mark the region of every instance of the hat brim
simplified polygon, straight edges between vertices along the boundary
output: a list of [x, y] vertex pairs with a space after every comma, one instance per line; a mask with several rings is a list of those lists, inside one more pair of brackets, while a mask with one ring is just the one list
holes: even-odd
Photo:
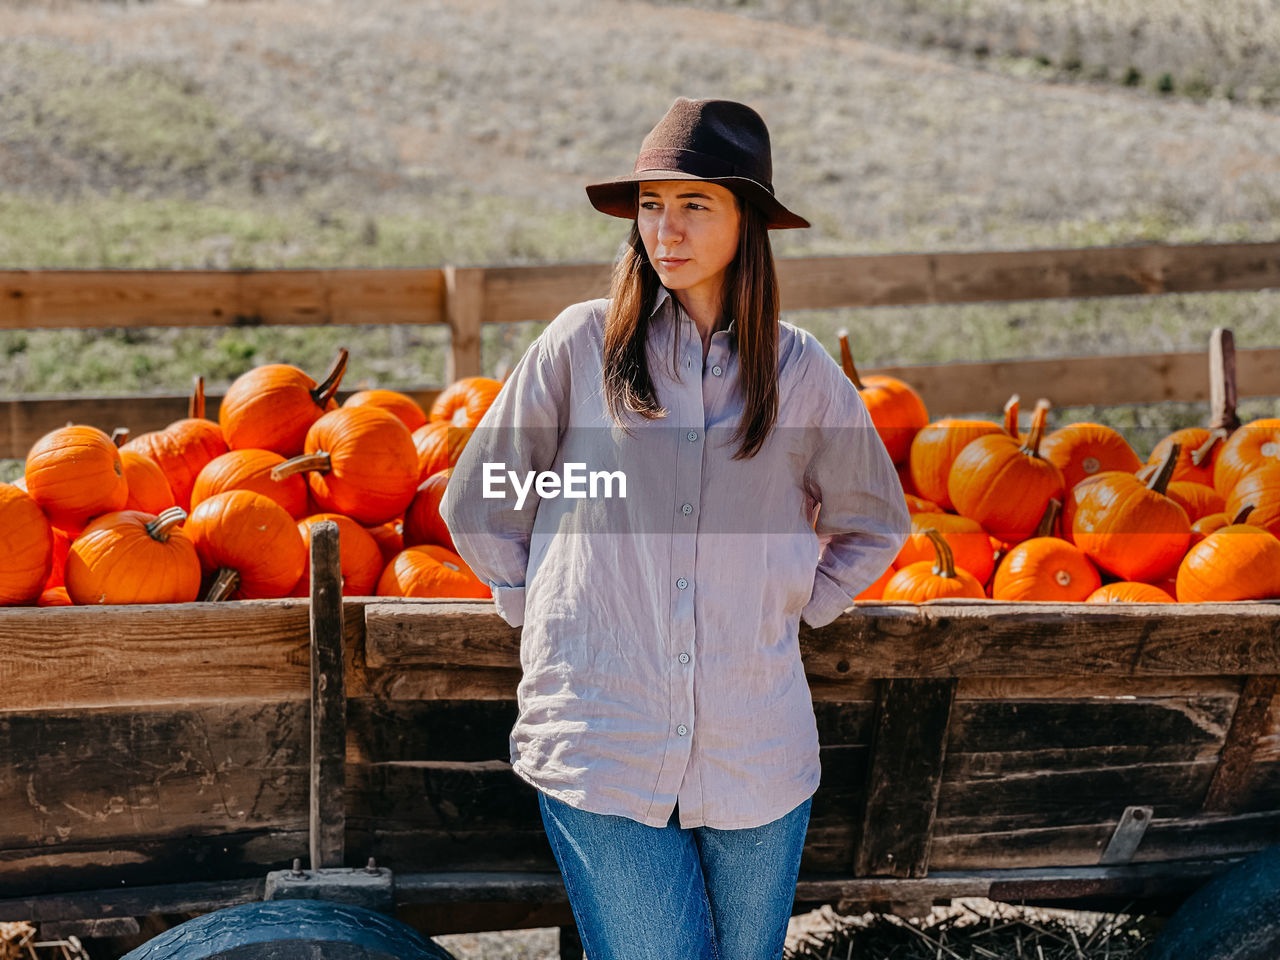
[[638, 193], [637, 184], [643, 181], [684, 180], [719, 183], [757, 205], [766, 215], [768, 227], [774, 229], [807, 228], [812, 225], [805, 219], [787, 209], [762, 185], [753, 179], [742, 177], [701, 177], [684, 171], [672, 170], [646, 170], [586, 186], [587, 196], [594, 207], [604, 213], [621, 218], [635, 220], [638, 210]]

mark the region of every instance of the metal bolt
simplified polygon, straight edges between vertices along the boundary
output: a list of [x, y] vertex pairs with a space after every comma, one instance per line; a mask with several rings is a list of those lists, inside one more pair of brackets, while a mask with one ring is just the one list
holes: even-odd
[[366, 868], [366, 872], [370, 874], [378, 874], [378, 868], [374, 857], [369, 857]]
[[294, 858], [292, 866], [291, 877], [300, 878], [305, 875], [302, 869], [302, 863], [301, 858]]

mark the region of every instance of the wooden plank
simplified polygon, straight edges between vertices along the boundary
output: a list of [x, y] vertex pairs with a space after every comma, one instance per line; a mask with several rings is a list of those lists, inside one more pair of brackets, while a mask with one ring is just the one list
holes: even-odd
[[608, 263], [521, 267], [488, 267], [485, 272], [484, 296], [486, 320], [494, 322], [551, 321], [563, 310], [574, 303], [608, 296], [612, 266]]
[[0, 270], [0, 329], [294, 325], [442, 323], [444, 281], [441, 269], [178, 270]]
[[975, 700], [1045, 700], [1084, 699], [1104, 703], [1114, 700], [1200, 697], [1227, 698], [1235, 700], [1243, 684], [1241, 677], [1201, 676], [1112, 677], [1075, 677], [1071, 676], [1018, 678], [984, 677], [961, 678], [957, 685], [956, 702]]
[[445, 319], [451, 330], [450, 348], [446, 358], [445, 380], [448, 384], [464, 377], [477, 376], [483, 373], [481, 355], [481, 330], [486, 317], [485, 286], [485, 270], [481, 268], [466, 268], [446, 267], [444, 271], [445, 285]]
[[[800, 627], [800, 644], [808, 677], [837, 682], [880, 678], [1157, 677], [1270, 674], [1280, 672], [1280, 601], [1162, 605], [1158, 612], [1149, 605], [1017, 604], [977, 600], [904, 605], [860, 603], [823, 628]], [[380, 601], [370, 601], [365, 611], [367, 657], [370, 667], [457, 665], [515, 668], [519, 663], [519, 630], [508, 626], [487, 604], [452, 601]]]
[[40, 923], [122, 917], [139, 917], [159, 913], [205, 913], [243, 903], [261, 901], [265, 890], [265, 877], [227, 881], [178, 882], [124, 889], [114, 888], [92, 889], [54, 896], [32, 896], [0, 900], [0, 922], [29, 921]]
[[344, 866], [346, 739], [346, 699], [343, 642], [343, 611], [338, 526], [332, 521], [322, 521], [312, 526], [310, 553], [310, 650], [311, 684], [310, 711], [311, 751], [309, 770], [309, 793], [310, 862], [313, 869]]
[[1277, 732], [1272, 722], [1272, 715], [1280, 700], [1280, 676], [1264, 676], [1254, 675], [1246, 680], [1221, 753], [1221, 757], [1205, 795], [1201, 810], [1205, 812], [1233, 813], [1240, 810], [1249, 794], [1256, 753], [1264, 738], [1276, 736]]
[[307, 600], [290, 599], [186, 604], [45, 608], [13, 608], [0, 610], [0, 689], [4, 690], [3, 712], [117, 705], [220, 701], [305, 699], [309, 688]]
[[862, 821], [862, 831], [853, 869], [858, 876], [883, 875], [902, 877], [922, 877], [928, 873], [928, 850], [946, 753], [947, 733], [955, 690], [955, 680], [891, 680], [883, 680], [876, 715], [871, 766]]

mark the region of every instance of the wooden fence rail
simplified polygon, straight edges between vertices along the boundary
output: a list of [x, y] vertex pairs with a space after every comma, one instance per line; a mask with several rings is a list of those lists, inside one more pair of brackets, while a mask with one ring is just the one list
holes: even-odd
[[[444, 324], [452, 333], [445, 380], [481, 373], [482, 324], [550, 320], [569, 303], [607, 294], [609, 264], [521, 267], [452, 267], [413, 269], [181, 270], [0, 270], [0, 329], [293, 325]], [[783, 309], [794, 310], [1280, 289], [1280, 242], [1266, 243], [1166, 245], [779, 259], [778, 266]], [[1202, 353], [1173, 353], [1123, 357], [1060, 358], [900, 367], [863, 371], [901, 376], [918, 387], [931, 411], [939, 415], [997, 409], [1011, 392], [1050, 397], [1057, 406], [1208, 399], [1208, 378]], [[22, 457], [39, 435], [70, 420], [142, 431], [159, 427], [184, 413], [185, 398], [163, 395], [143, 397], [22, 397], [0, 401], [0, 457]], [[1242, 396], [1280, 394], [1280, 348], [1238, 352], [1239, 389]], [[429, 403], [437, 389], [408, 391]]]

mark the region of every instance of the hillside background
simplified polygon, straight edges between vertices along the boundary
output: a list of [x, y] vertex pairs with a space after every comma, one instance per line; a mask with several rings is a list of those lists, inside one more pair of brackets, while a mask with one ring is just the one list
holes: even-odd
[[[417, 266], [605, 261], [613, 258], [627, 225], [590, 208], [582, 184], [630, 170], [639, 142], [677, 95], [733, 97], [754, 105], [771, 125], [778, 196], [815, 223], [813, 230], [774, 232], [778, 256], [1280, 239], [1280, 17], [1274, 0], [698, 0], [691, 2], [425, 0], [215, 0], [203, 3], [0, 0], [0, 267], [127, 267]], [[1214, 325], [1233, 326], [1240, 347], [1280, 346], [1280, 296], [1273, 292], [787, 314], [836, 350], [834, 329], [847, 324], [861, 366], [1012, 357], [1202, 349]], [[354, 350], [348, 383], [398, 387], [442, 382], [444, 329], [278, 329], [0, 332], [0, 390], [7, 394], [176, 392], [201, 372], [215, 391], [249, 366], [282, 359], [318, 371], [341, 342]], [[1158, 429], [1202, 421], [1204, 410], [1167, 405], [1106, 412], [1144, 454]], [[542, 323], [485, 331], [485, 368], [519, 355]], [[1245, 403], [1246, 416], [1280, 415], [1275, 399]], [[1102, 415], [1077, 408], [1054, 416]]]

